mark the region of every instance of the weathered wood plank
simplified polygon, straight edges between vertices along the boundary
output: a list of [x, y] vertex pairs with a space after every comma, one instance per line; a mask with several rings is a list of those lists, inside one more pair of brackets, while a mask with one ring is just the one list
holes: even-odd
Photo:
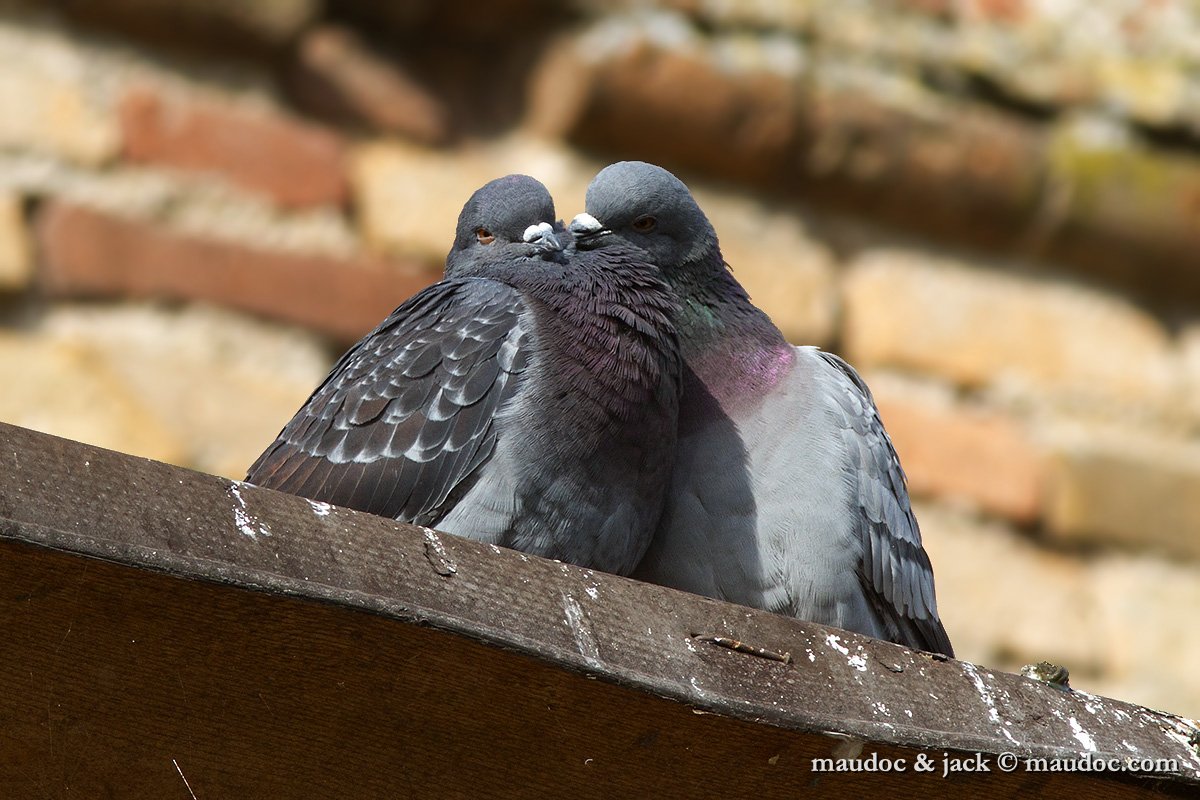
[[[957, 662], [943, 662], [886, 643], [495, 548], [15, 428], [0, 426], [0, 797], [185, 797], [212, 797], [361, 796], [483, 797], [578, 796], [736, 797], [802, 790], [829, 797], [853, 796], [882, 783], [893, 797], [1193, 796], [1200, 784], [1200, 763], [1187, 720]], [[1051, 758], [1150, 756], [1176, 759], [1175, 770], [1153, 774], [996, 772], [995, 759], [1002, 752]], [[811, 759], [852, 755], [906, 758], [906, 773], [815, 773]], [[984, 758], [989, 774], [941, 776], [942, 753]], [[736, 639], [766, 653], [791, 654], [790, 663], [725, 647], [702, 636]], [[934, 773], [912, 771], [919, 753], [932, 758]]]

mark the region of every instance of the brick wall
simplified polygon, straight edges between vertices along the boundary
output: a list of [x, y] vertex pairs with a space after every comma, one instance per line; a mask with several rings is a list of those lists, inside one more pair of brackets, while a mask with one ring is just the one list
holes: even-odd
[[413, 292], [437, 278], [462, 201], [487, 179], [518, 170], [543, 179], [567, 219], [580, 209], [585, 185], [600, 166], [623, 156], [659, 161], [687, 179], [710, 214], [737, 275], [792, 339], [846, 354], [868, 377], [905, 465], [936, 571], [944, 620], [964, 658], [1007, 669], [1042, 658], [1067, 664], [1079, 688], [1200, 715], [1200, 640], [1191, 621], [1200, 599], [1200, 195], [1200, 10], [1183, 0], [947, 2], [549, 2], [369, 4], [355, 0], [242, 4], [140, 1], [102, 4], [7, 3], [0, 13], [0, 374], [0, 419], [237, 478], [319, 381], [337, 353]]

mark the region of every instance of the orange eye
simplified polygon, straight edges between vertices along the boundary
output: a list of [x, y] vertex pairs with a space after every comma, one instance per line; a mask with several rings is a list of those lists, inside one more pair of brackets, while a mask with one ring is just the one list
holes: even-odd
[[648, 233], [654, 230], [657, 224], [657, 219], [651, 215], [642, 215], [633, 221], [632, 228], [639, 233]]
[[485, 245], [489, 245], [494, 242], [495, 236], [488, 230], [483, 227], [476, 229], [475, 233], [478, 243]]

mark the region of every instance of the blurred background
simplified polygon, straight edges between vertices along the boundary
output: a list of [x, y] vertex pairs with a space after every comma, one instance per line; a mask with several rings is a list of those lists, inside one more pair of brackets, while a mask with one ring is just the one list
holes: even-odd
[[643, 2], [276, 0], [60, 0], [0, 5], [0, 420], [239, 479], [347, 346], [413, 292], [438, 278], [460, 206], [477, 186], [503, 173], [528, 172], [549, 185], [566, 220], [580, 211], [587, 181], [603, 164], [626, 157], [660, 162], [688, 181], [713, 220], [736, 275], [795, 343], [813, 343], [846, 355], [870, 382], [906, 469], [936, 575], [943, 618], [962, 658], [1009, 671], [1042, 658], [1069, 666], [1075, 688], [1200, 716], [1200, 231], [1200, 3], [1195, 0], [650, 0]]

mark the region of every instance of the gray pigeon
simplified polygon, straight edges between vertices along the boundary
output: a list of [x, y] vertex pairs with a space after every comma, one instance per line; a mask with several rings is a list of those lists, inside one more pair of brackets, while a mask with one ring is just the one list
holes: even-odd
[[679, 296], [682, 310], [676, 321], [685, 365], [677, 463], [661, 526], [635, 577], [696, 593], [858, 632], [952, 657], [952, 647], [937, 614], [932, 570], [911, 510], [903, 472], [868, 389], [854, 369], [837, 356], [812, 347], [792, 347], [768, 317], [752, 303], [723, 260], [714, 229], [683, 183], [662, 168], [641, 162], [622, 162], [603, 169], [587, 189], [585, 214], [572, 222], [572, 231], [607, 230], [650, 252]]
[[563, 248], [553, 227], [554, 207], [546, 188], [528, 176], [508, 176], [485, 185], [465, 204], [446, 266], [447, 278], [410, 298], [340, 359], [326, 379], [251, 468], [246, 479], [252, 483], [608, 572], [628, 575], [645, 551], [660, 516], [675, 451], [681, 364], [673, 322], [675, 299], [646, 253], [610, 237]]

